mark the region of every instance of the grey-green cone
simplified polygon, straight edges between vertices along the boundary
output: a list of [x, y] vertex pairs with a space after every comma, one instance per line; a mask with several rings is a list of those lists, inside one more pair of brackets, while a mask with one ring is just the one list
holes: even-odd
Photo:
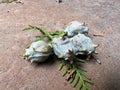
[[61, 37], [53, 39], [52, 43], [51, 47], [52, 46], [54, 52], [57, 56], [59, 58], [65, 58], [65, 60], [71, 57], [71, 54], [78, 55], [78, 54], [85, 55], [92, 54], [90, 53], [94, 52], [97, 46], [98, 45], [93, 44], [92, 40], [88, 37], [83, 34], [80, 34], [80, 33], [70, 38], [66, 37], [67, 38], [64, 38]]
[[27, 61], [36, 62], [42, 62], [46, 60], [51, 54], [52, 52], [52, 48], [44, 41], [36, 41], [38, 42], [34, 42], [30, 45], [31, 46], [24, 51], [26, 51], [25, 54], [25, 59], [29, 60]]
[[87, 32], [88, 32], [88, 27], [83, 23], [81, 23], [77, 21], [73, 21], [69, 23], [65, 29], [65, 31], [67, 34], [67, 36], [73, 36], [78, 34], [79, 33], [83, 34]]
[[52, 47], [54, 52], [57, 56], [59, 58], [63, 58], [67, 59], [72, 55], [68, 52], [72, 51], [72, 47], [70, 46], [72, 46], [69, 38], [65, 37], [67, 38], [58, 37], [60, 38], [54, 38], [52, 42]]
[[70, 38], [70, 40], [73, 46], [71, 47], [73, 47], [73, 51], [75, 55], [81, 54], [82, 55], [86, 55], [90, 54], [95, 51], [95, 50], [97, 46], [97, 45], [94, 44], [91, 39], [83, 34], [82, 34], [78, 33], [80, 34], [73, 36], [75, 37]]

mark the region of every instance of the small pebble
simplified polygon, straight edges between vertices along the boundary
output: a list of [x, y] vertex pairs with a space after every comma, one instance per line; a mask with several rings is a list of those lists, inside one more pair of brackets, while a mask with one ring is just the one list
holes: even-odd
[[55, 0], [57, 1], [55, 2], [62, 3], [62, 0]]

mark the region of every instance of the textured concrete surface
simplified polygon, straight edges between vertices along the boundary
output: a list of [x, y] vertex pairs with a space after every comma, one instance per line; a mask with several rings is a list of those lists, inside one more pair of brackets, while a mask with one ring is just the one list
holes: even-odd
[[[47, 63], [43, 63], [39, 65], [32, 65], [28, 62], [23, 60], [22, 55], [24, 52], [24, 47], [29, 44], [35, 39], [34, 36], [39, 34], [38, 32], [28, 31], [23, 32], [22, 29], [28, 25], [39, 25], [44, 27], [50, 31], [63, 28], [66, 24], [73, 20], [77, 20], [86, 23], [90, 29], [89, 32], [90, 35], [93, 39], [96, 44], [100, 44], [97, 50], [98, 54], [97, 57], [103, 63], [100, 65], [96, 64], [95, 62], [91, 61], [85, 64], [85, 67], [88, 72], [88, 75], [91, 77], [95, 84], [93, 86], [89, 86], [94, 90], [120, 90], [120, 34], [120, 0], [63, 0], [63, 2], [59, 4], [54, 0], [20, 0], [24, 3], [11, 3], [7, 4], [5, 3], [0, 4], [0, 90], [77, 90], [72, 88], [70, 84], [62, 77], [61, 72], [57, 70], [59, 63], [57, 60], [54, 64]], [[97, 36], [93, 36], [93, 34], [102, 34], [104, 37]]]

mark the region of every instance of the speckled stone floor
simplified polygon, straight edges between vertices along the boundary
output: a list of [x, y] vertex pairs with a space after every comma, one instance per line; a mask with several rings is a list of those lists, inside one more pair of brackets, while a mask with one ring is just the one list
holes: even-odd
[[[95, 43], [101, 45], [97, 49], [98, 54], [97, 57], [102, 62], [101, 66], [92, 61], [88, 62], [84, 65], [87, 71], [88, 75], [93, 79], [94, 85], [89, 87], [93, 90], [120, 90], [120, 0], [65, 0], [61, 3], [56, 2], [56, 0], [21, 0], [22, 3], [1, 3], [0, 6], [0, 90], [76, 90], [76, 88], [73, 89], [71, 85], [62, 77], [61, 72], [57, 70], [59, 64], [58, 60], [52, 64], [48, 63], [43, 63], [39, 65], [35, 65], [23, 60], [22, 55], [24, 52], [24, 47], [29, 44], [35, 39], [34, 36], [39, 34], [39, 32], [27, 31], [21, 31], [28, 25], [37, 25], [42, 26], [48, 30], [52, 31], [63, 28], [67, 24], [73, 20], [77, 20], [81, 22], [85, 22], [89, 28], [89, 34], [92, 38]], [[102, 34], [103, 37], [98, 36], [94, 36], [94, 34]]]

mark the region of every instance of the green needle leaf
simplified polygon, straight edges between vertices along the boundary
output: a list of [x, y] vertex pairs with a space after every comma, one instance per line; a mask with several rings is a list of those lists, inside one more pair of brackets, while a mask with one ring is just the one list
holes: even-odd
[[71, 83], [74, 81], [74, 77], [73, 77], [68, 80], [70, 84]]
[[60, 63], [58, 70], [61, 70], [65, 64], [64, 60], [63, 59]]
[[57, 31], [49, 33], [53, 36], [64, 36], [66, 33], [63, 31]]
[[89, 83], [92, 84], [94, 83], [89, 79], [88, 79], [84, 76], [82, 76], [84, 81]]
[[15, 1], [18, 1], [16, 0], [1, 0], [0, 3], [11, 3]]
[[23, 31], [28, 30], [34, 30], [36, 28], [30, 25], [27, 26], [29, 27], [24, 28]]
[[43, 40], [45, 40], [43, 39], [47, 36], [44, 35], [40, 35], [42, 36], [36, 36], [36, 41]]
[[83, 88], [83, 90], [92, 90], [89, 88], [85, 85]]
[[69, 70], [70, 69], [70, 65], [67, 65], [66, 69], [63, 71], [62, 76], [65, 76]]
[[74, 80], [73, 84], [73, 88], [74, 86], [75, 88], [78, 83], [80, 78], [78, 73], [77, 73]]
[[83, 82], [82, 84], [81, 80], [77, 90], [81, 90], [82, 86], [83, 88]]
[[77, 61], [83, 63], [85, 63], [87, 61], [77, 58], [74, 59]]

